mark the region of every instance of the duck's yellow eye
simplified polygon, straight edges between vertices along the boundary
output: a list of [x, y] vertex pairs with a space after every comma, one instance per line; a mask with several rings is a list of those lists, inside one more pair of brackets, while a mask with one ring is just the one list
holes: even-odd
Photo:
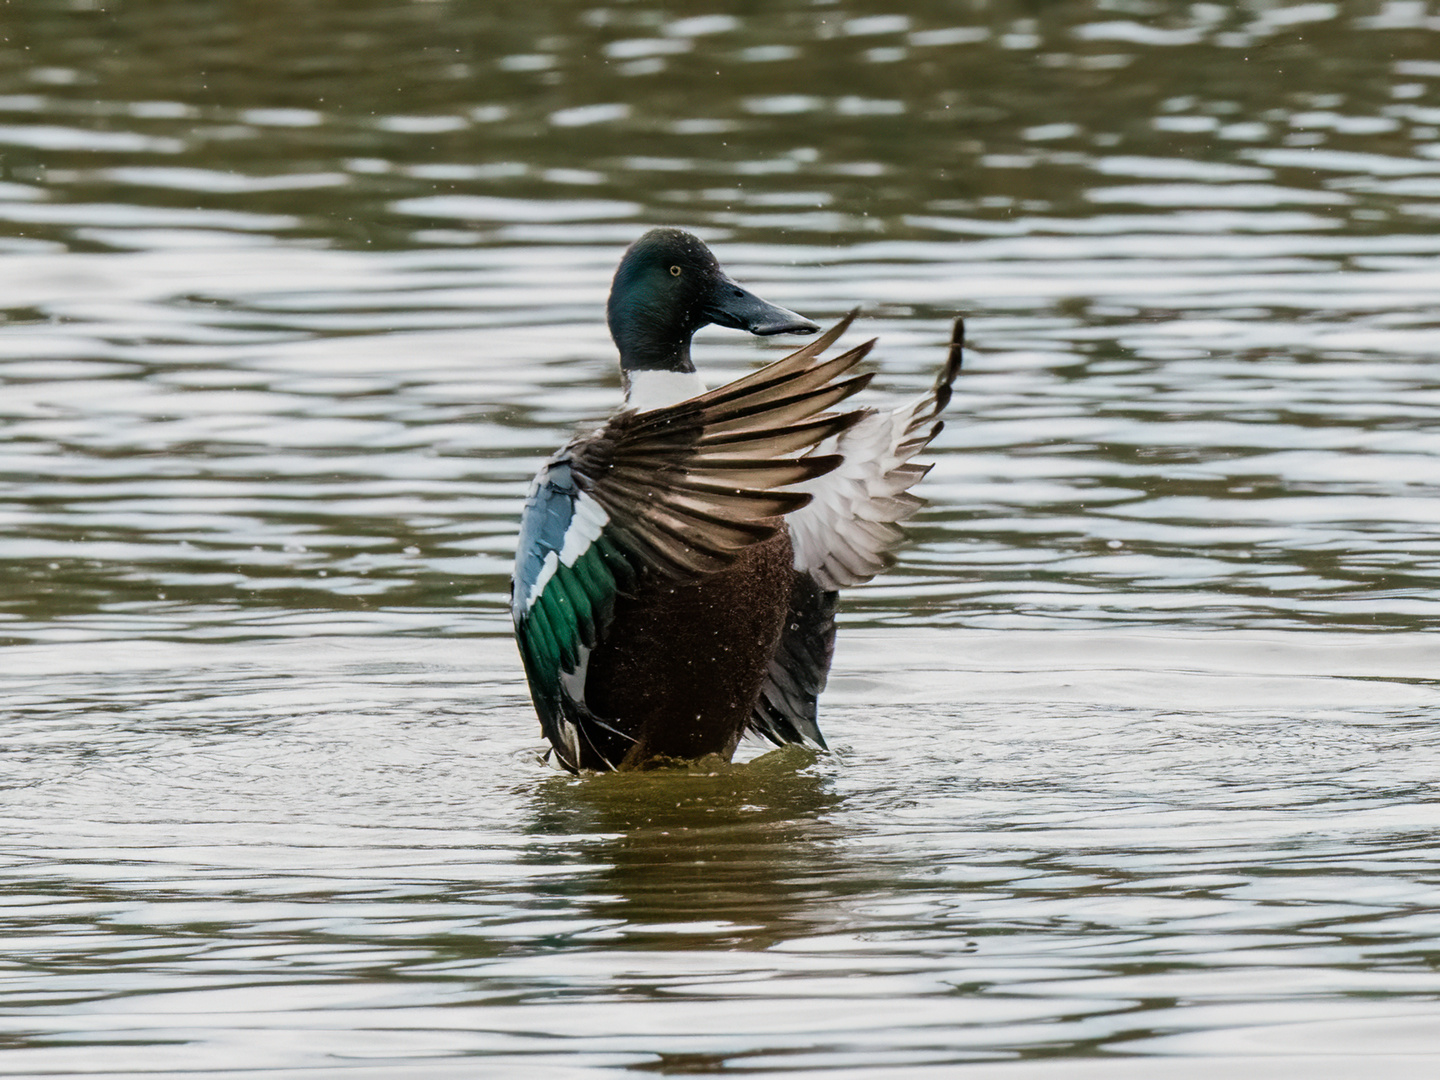
[[677, 277], [681, 275], [682, 271], [681, 267], [677, 265], [672, 265], [669, 269], [670, 274]]

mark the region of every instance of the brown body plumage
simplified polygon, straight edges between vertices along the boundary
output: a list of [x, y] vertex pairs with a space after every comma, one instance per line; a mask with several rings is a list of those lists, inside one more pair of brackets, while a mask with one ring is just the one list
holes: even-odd
[[627, 631], [596, 648], [590, 658], [592, 676], [587, 686], [587, 703], [599, 716], [633, 718], [630, 730], [635, 739], [616, 766], [630, 768], [715, 754], [728, 759], [733, 753], [756, 706], [770, 659], [774, 656], [787, 613], [793, 554], [787, 533], [781, 532], [744, 550], [729, 567], [691, 582], [649, 581], [616, 603], [615, 622]]

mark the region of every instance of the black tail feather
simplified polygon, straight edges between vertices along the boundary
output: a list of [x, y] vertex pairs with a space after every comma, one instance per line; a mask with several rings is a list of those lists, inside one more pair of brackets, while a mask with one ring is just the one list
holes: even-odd
[[939, 415], [947, 406], [952, 394], [952, 385], [962, 367], [965, 337], [965, 323], [963, 317], [957, 317], [954, 321], [947, 359], [937, 377], [934, 390], [935, 406], [934, 414]]

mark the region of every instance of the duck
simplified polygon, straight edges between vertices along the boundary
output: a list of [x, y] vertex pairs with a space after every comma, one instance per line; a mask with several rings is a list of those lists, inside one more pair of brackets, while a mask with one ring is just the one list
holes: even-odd
[[[957, 318], [945, 361], [929, 391], [892, 409], [846, 405], [874, 376], [857, 368], [876, 344], [873, 339], [823, 359], [857, 316], [854, 310], [825, 332], [809, 319], [762, 299], [730, 278], [703, 240], [679, 228], [655, 228], [628, 246], [614, 275], [605, 314], [618, 353], [624, 401], [606, 422], [577, 434], [541, 466], [525, 497], [511, 587], [511, 614], [530, 695], [556, 762], [569, 773], [644, 769], [716, 755], [728, 762], [744, 736], [826, 750], [817, 710], [833, 659], [839, 590], [868, 581], [893, 562], [904, 522], [924, 503], [910, 491], [932, 466], [914, 461], [937, 436], [962, 360], [964, 323]], [[815, 335], [805, 346], [715, 389], [707, 389], [691, 358], [692, 336], [710, 323], [759, 335]]]

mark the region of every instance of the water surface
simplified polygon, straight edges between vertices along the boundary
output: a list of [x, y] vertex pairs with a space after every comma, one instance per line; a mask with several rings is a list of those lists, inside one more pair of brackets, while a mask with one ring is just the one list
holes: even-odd
[[[1440, 432], [1440, 15], [1424, 3], [909, 5], [779, 3], [749, 15], [638, 4], [363, 3], [35, 5], [5, 17], [0, 83], [0, 693], [9, 738], [0, 768], [4, 1075], [589, 1076], [605, 1072], [972, 1076], [1351, 1075], [1432, 1075], [1440, 1051], [1436, 824]], [[529, 475], [575, 424], [605, 415], [619, 395], [602, 302], [622, 246], [662, 222], [692, 227], [760, 294], [824, 322], [861, 304], [860, 333], [878, 335], [876, 395], [916, 392], [931, 380], [955, 313], [968, 316], [972, 347], [900, 565], [849, 598], [823, 722], [833, 755], [747, 751], [745, 764], [638, 777], [569, 778], [547, 770], [506, 624], [514, 524]], [[782, 354], [785, 344], [705, 330], [696, 357], [715, 383]]]

